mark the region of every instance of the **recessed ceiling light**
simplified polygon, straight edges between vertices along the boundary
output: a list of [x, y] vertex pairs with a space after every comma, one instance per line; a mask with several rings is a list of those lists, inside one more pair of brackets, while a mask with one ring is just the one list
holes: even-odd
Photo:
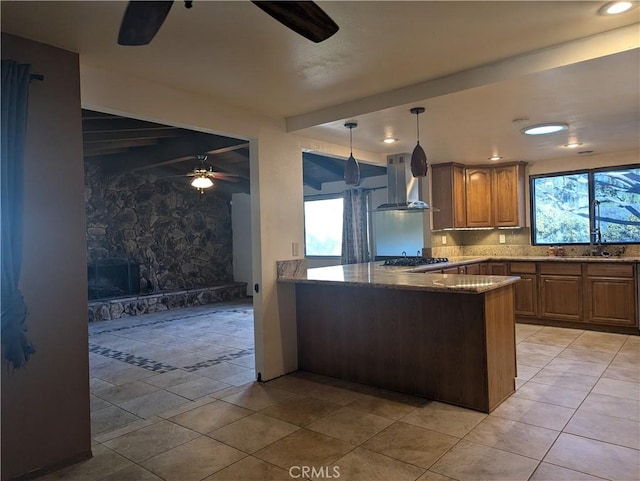
[[396, 142], [399, 140], [396, 138], [384, 138], [382, 141], [387, 144], [391, 144]]
[[576, 148], [584, 144], [582, 143], [576, 142], [572, 142], [570, 143], [564, 144], [564, 147], [569, 148]]
[[585, 151], [581, 151], [577, 152], [577, 154], [582, 155], [587, 155], [592, 154], [595, 152], [592, 150], [583, 150]]
[[555, 133], [569, 129], [567, 123], [547, 123], [545, 124], [539, 124], [527, 127], [522, 129], [521, 132], [525, 135], [542, 135]]
[[598, 11], [599, 15], [613, 15], [623, 13], [631, 9], [634, 5], [631, 1], [615, 1], [613, 2], [609, 2], [602, 6]]
[[495, 155], [490, 157], [489, 156], [489, 160], [493, 161], [497, 161], [502, 159], [502, 157], [500, 156]]

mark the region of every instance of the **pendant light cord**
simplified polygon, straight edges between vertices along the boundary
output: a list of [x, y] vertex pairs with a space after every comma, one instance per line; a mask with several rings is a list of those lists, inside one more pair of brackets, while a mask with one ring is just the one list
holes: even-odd
[[350, 133], [350, 155], [353, 156], [352, 149], [352, 134], [353, 126], [351, 126], [349, 127]]
[[419, 113], [416, 113], [416, 117], [417, 133], [417, 142], [419, 145], [419, 132], [420, 134], [419, 125]]

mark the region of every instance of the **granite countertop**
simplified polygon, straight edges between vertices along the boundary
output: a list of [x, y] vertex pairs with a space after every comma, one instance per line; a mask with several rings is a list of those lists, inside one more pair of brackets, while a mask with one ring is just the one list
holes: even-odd
[[442, 292], [481, 293], [517, 282], [520, 278], [515, 276], [468, 275], [460, 274], [443, 274], [432, 272], [440, 269], [488, 261], [497, 262], [519, 261], [526, 262], [570, 262], [607, 263], [640, 263], [640, 257], [541, 256], [471, 256], [469, 257], [450, 257], [448, 262], [418, 266], [383, 266], [381, 261], [360, 264], [344, 265], [307, 269], [303, 268], [285, 269], [277, 276], [280, 282], [342, 285]]
[[[448, 292], [477, 294], [496, 289], [516, 282], [521, 278], [514, 276], [467, 275], [451, 274], [440, 274], [417, 271], [411, 267], [383, 267], [379, 261], [369, 263], [344, 265], [316, 268], [290, 274], [284, 274], [279, 277], [278, 281], [282, 282], [320, 284], [327, 284], [409, 290], [416, 290], [438, 292]], [[452, 263], [437, 264], [441, 267]]]
[[[591, 263], [640, 263], [640, 257], [632, 257], [578, 256], [470, 256], [466, 257], [449, 257], [449, 262], [409, 267], [398, 267], [384, 266], [385, 269], [390, 269], [413, 272], [424, 272], [463, 265], [489, 261], [492, 262], [512, 262], [516, 261], [525, 262], [549, 262], [580, 263], [584, 262]], [[377, 263], [381, 265], [382, 261]]]

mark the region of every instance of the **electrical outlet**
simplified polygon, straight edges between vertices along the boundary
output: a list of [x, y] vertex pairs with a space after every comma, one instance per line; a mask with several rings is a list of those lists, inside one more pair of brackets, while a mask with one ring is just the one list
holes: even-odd
[[292, 255], [295, 257], [299, 256], [299, 243], [297, 242], [292, 242]]
[[499, 237], [499, 243], [502, 244], [506, 243], [506, 236], [504, 234], [500, 234]]
[[448, 236], [445, 235], [441, 236], [441, 241], [442, 245], [446, 245], [447, 243], [447, 237]]

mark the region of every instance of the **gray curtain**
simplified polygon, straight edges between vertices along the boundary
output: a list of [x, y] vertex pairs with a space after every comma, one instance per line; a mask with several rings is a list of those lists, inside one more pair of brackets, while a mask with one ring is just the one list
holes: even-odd
[[368, 234], [368, 216], [367, 212], [369, 191], [364, 189], [352, 189], [344, 191], [343, 226], [342, 259], [342, 264], [348, 264], [368, 262], [370, 260]]
[[23, 155], [26, 135], [30, 65], [19, 64], [10, 60], [2, 60], [1, 148], [1, 181], [0, 186], [1, 206], [1, 329], [2, 353], [11, 368], [21, 368], [36, 351], [26, 335], [27, 308], [18, 286], [21, 270], [22, 254], [23, 168]]

